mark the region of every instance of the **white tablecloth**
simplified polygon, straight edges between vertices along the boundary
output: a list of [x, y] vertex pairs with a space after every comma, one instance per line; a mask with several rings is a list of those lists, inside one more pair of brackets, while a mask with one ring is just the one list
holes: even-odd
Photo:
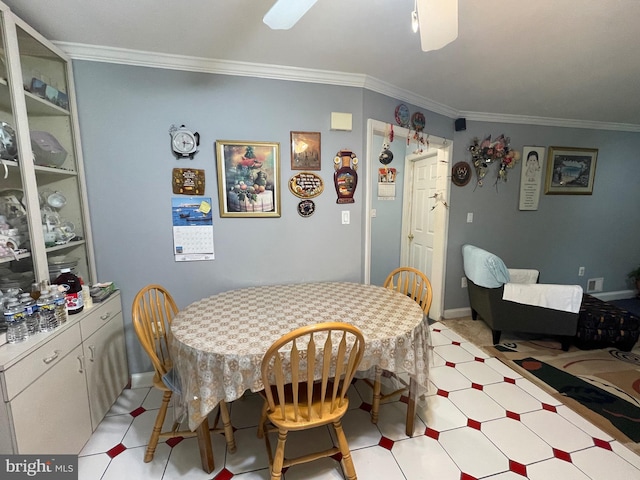
[[229, 402], [241, 397], [246, 390], [259, 391], [263, 389], [260, 368], [263, 355], [271, 344], [283, 335], [301, 326], [330, 321], [341, 321], [357, 326], [364, 334], [367, 347], [358, 371], [372, 373], [376, 365], [395, 373], [405, 373], [415, 379], [419, 387], [427, 388], [430, 345], [428, 324], [418, 303], [403, 295], [383, 287], [353, 283], [331, 282], [252, 287], [220, 293], [193, 303], [177, 315], [172, 324], [172, 357], [181, 382], [182, 399], [188, 410], [190, 428], [194, 430], [222, 399]]

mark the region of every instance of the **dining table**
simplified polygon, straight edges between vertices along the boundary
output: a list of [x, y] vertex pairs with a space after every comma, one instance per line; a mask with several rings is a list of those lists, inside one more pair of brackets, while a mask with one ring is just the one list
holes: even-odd
[[272, 343], [288, 332], [300, 327], [323, 322], [346, 322], [359, 328], [363, 333], [366, 345], [364, 355], [358, 369], [358, 377], [379, 380], [381, 371], [410, 377], [412, 388], [410, 402], [414, 402], [418, 391], [428, 389], [428, 374], [431, 349], [428, 322], [420, 306], [408, 296], [380, 286], [351, 282], [312, 282], [308, 283], [257, 286], [231, 290], [215, 294], [197, 301], [178, 312], [171, 325], [171, 354], [181, 387], [180, 408], [185, 409], [190, 429], [199, 432], [198, 436], [203, 469], [208, 472], [213, 470], [213, 458], [208, 431], [207, 417], [221, 401], [230, 402], [240, 398], [246, 391], [257, 392], [264, 390], [261, 374], [261, 363], [265, 353]]

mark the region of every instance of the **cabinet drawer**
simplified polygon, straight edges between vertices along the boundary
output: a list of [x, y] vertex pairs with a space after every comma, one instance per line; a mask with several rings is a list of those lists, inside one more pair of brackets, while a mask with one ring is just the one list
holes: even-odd
[[94, 304], [92, 308], [88, 309], [85, 317], [83, 317], [80, 323], [82, 338], [84, 340], [88, 339], [91, 335], [122, 311], [119, 293], [113, 293], [109, 299], [101, 303]]
[[71, 351], [81, 343], [80, 327], [76, 324], [67, 329], [12, 366], [4, 372], [5, 378], [5, 384], [9, 401], [39, 377], [55, 365]]

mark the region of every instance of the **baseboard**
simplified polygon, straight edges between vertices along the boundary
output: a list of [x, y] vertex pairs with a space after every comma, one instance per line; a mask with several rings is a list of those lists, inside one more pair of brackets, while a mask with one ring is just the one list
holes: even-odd
[[464, 308], [460, 308], [445, 310], [444, 313], [443, 318], [446, 319], [458, 318], [467, 317], [471, 316], [471, 309], [470, 307], [466, 307]]
[[589, 294], [601, 300], [605, 301], [625, 299], [636, 297], [637, 293], [635, 290], [624, 290], [620, 291], [604, 292], [591, 293]]
[[131, 388], [136, 388], [153, 387], [153, 382], [154, 372], [142, 372], [144, 373], [131, 374]]

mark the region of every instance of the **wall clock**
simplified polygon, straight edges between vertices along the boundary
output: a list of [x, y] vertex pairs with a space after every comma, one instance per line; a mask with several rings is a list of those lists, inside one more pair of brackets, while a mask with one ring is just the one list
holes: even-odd
[[171, 145], [173, 153], [178, 159], [183, 158], [188, 158], [193, 159], [198, 150], [197, 147], [199, 146], [200, 136], [198, 132], [192, 132], [183, 125], [178, 128], [172, 125], [169, 131], [171, 138]]

